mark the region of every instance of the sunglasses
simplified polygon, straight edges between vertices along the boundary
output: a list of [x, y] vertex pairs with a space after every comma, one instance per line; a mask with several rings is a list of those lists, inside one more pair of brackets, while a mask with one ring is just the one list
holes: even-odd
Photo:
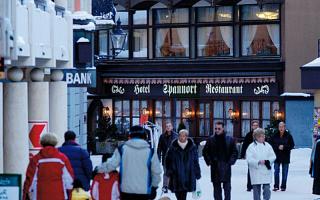
[[215, 128], [215, 130], [222, 130], [222, 128]]

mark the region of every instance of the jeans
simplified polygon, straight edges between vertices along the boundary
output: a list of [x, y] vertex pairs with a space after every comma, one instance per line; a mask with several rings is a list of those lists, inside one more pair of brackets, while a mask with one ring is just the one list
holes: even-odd
[[253, 189], [253, 199], [256, 200], [261, 200], [261, 185], [263, 189], [263, 200], [270, 200], [271, 194], [270, 188], [270, 184], [258, 184], [256, 185], [252, 185]]
[[282, 176], [281, 187], [282, 189], [286, 189], [287, 178], [288, 174], [289, 164], [287, 163], [279, 163], [275, 162], [274, 165], [274, 175], [275, 179], [274, 188], [279, 188], [279, 184], [280, 178], [279, 176], [280, 172], [280, 165], [282, 165]]
[[224, 198], [225, 196], [224, 200], [231, 200], [231, 183], [229, 182], [215, 182], [213, 183], [214, 191], [214, 199], [217, 200], [222, 200], [222, 192], [221, 183], [223, 184], [224, 194]]
[[187, 194], [187, 192], [176, 192], [175, 195], [177, 199], [178, 200], [186, 200]]

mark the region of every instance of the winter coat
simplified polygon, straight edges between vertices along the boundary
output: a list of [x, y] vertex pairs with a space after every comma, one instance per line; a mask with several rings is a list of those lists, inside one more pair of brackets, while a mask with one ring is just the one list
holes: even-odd
[[197, 148], [192, 139], [188, 138], [188, 142], [184, 150], [178, 145], [178, 139], [174, 140], [172, 144], [169, 148], [165, 161], [166, 169], [166, 174], [169, 178], [169, 188], [173, 193], [178, 192], [185, 191], [192, 192], [196, 190], [196, 180], [201, 178], [201, 172], [200, 168], [199, 163]]
[[244, 139], [241, 150], [241, 158], [244, 159], [246, 154], [246, 151], [248, 147], [253, 141], [253, 131], [251, 131], [247, 133]]
[[86, 150], [81, 148], [80, 145], [72, 141], [66, 141], [60, 148], [59, 146], [59, 151], [65, 154], [69, 159], [71, 163], [73, 170], [74, 170], [75, 178], [80, 180], [85, 190], [88, 191], [90, 187], [90, 180], [92, 176], [92, 161], [91, 163], [90, 157], [87, 151]]
[[153, 151], [147, 141], [140, 139], [134, 138], [127, 141], [114, 152], [113, 156], [100, 166], [98, 170], [100, 172], [104, 172], [108, 173], [112, 171], [116, 170], [117, 167], [120, 167], [120, 189], [121, 193], [131, 194], [135, 196], [137, 194], [141, 196], [141, 199], [151, 195], [151, 191], [152, 187], [158, 187], [159, 182], [160, 184], [162, 170], [159, 162], [158, 157]]
[[158, 144], [157, 152], [159, 160], [163, 162], [162, 163], [163, 165], [165, 162], [165, 157], [168, 150], [168, 149], [174, 140], [178, 138], [178, 136], [176, 132], [173, 131], [172, 130], [170, 135], [168, 135], [167, 132], [166, 132], [160, 135], [160, 136]]
[[81, 188], [76, 188], [72, 190], [71, 196], [71, 200], [91, 200], [91, 198], [89, 194], [84, 190]]
[[92, 184], [91, 191], [91, 195], [93, 199], [94, 200], [118, 200], [120, 199], [119, 182], [119, 176], [118, 172], [114, 171], [116, 172], [104, 173], [98, 173], [95, 177]]
[[24, 183], [23, 192], [23, 200], [26, 200], [28, 193], [31, 200], [64, 200], [68, 198], [67, 194], [67, 190], [70, 190], [74, 187], [72, 186], [73, 180], [73, 170], [71, 165], [68, 159], [64, 154], [59, 152], [56, 148], [51, 146], [47, 146], [40, 150], [40, 152], [30, 159], [26, 174], [26, 179]]
[[260, 159], [261, 160], [268, 160], [270, 165], [269, 164], [270, 168], [272, 164], [275, 160], [276, 156], [271, 145], [267, 142], [261, 143], [254, 141], [254, 142], [250, 144], [246, 152], [246, 158], [248, 163], [251, 181], [252, 186], [253, 185], [260, 184], [270, 184], [272, 181], [272, 170], [267, 168], [266, 165], [259, 164]]
[[[238, 155], [238, 150], [237, 150], [235, 142], [233, 138], [225, 135], [226, 134], [224, 134], [219, 136], [217, 135], [211, 136], [207, 141], [205, 146], [204, 147], [203, 152], [203, 156], [205, 161], [208, 166], [211, 166], [211, 181], [214, 182], [230, 182], [231, 180], [231, 166], [234, 165], [237, 159]], [[221, 145], [225, 146], [223, 150], [222, 151], [219, 147]]]
[[[289, 132], [290, 131], [286, 130], [283, 136], [284, 137], [280, 137], [280, 132], [278, 131], [271, 139], [271, 144], [277, 157], [275, 162], [280, 163], [286, 163], [286, 164], [290, 163], [290, 157], [291, 151], [294, 147], [295, 146], [293, 138]], [[279, 150], [279, 146], [281, 145], [284, 145], [284, 149], [283, 150]]]

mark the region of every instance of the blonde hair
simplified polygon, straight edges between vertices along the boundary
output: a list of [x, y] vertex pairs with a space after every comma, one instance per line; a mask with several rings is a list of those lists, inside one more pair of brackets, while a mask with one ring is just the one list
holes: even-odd
[[183, 129], [179, 131], [179, 135], [183, 133], [184, 133], [188, 136], [189, 135], [189, 131], [187, 129]]
[[49, 146], [51, 146], [55, 147], [57, 145], [58, 141], [56, 134], [52, 133], [46, 133], [42, 135], [40, 139], [40, 144], [44, 147]]
[[261, 128], [258, 128], [254, 130], [253, 132], [253, 136], [256, 140], [260, 135], [265, 135], [265, 130]]

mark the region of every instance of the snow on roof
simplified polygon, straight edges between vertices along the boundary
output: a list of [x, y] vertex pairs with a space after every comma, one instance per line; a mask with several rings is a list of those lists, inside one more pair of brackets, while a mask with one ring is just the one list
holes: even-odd
[[85, 11], [77, 11], [73, 13], [73, 19], [78, 20], [83, 20], [94, 19], [93, 16]]
[[312, 95], [305, 93], [284, 93], [279, 96], [295, 96], [298, 97], [296, 96], [300, 97], [302, 96], [303, 97], [309, 97]]
[[316, 59], [304, 65], [303, 67], [320, 67], [320, 58], [316, 58]]
[[79, 30], [80, 29], [87, 30], [85, 31], [90, 31], [95, 30], [95, 24], [92, 22], [90, 22], [86, 25], [73, 24], [73, 29]]
[[99, 25], [114, 25], [115, 24], [113, 20], [99, 19], [95, 19], [96, 24]]
[[78, 43], [89, 43], [90, 42], [89, 39], [82, 37], [78, 39], [77, 42]]

